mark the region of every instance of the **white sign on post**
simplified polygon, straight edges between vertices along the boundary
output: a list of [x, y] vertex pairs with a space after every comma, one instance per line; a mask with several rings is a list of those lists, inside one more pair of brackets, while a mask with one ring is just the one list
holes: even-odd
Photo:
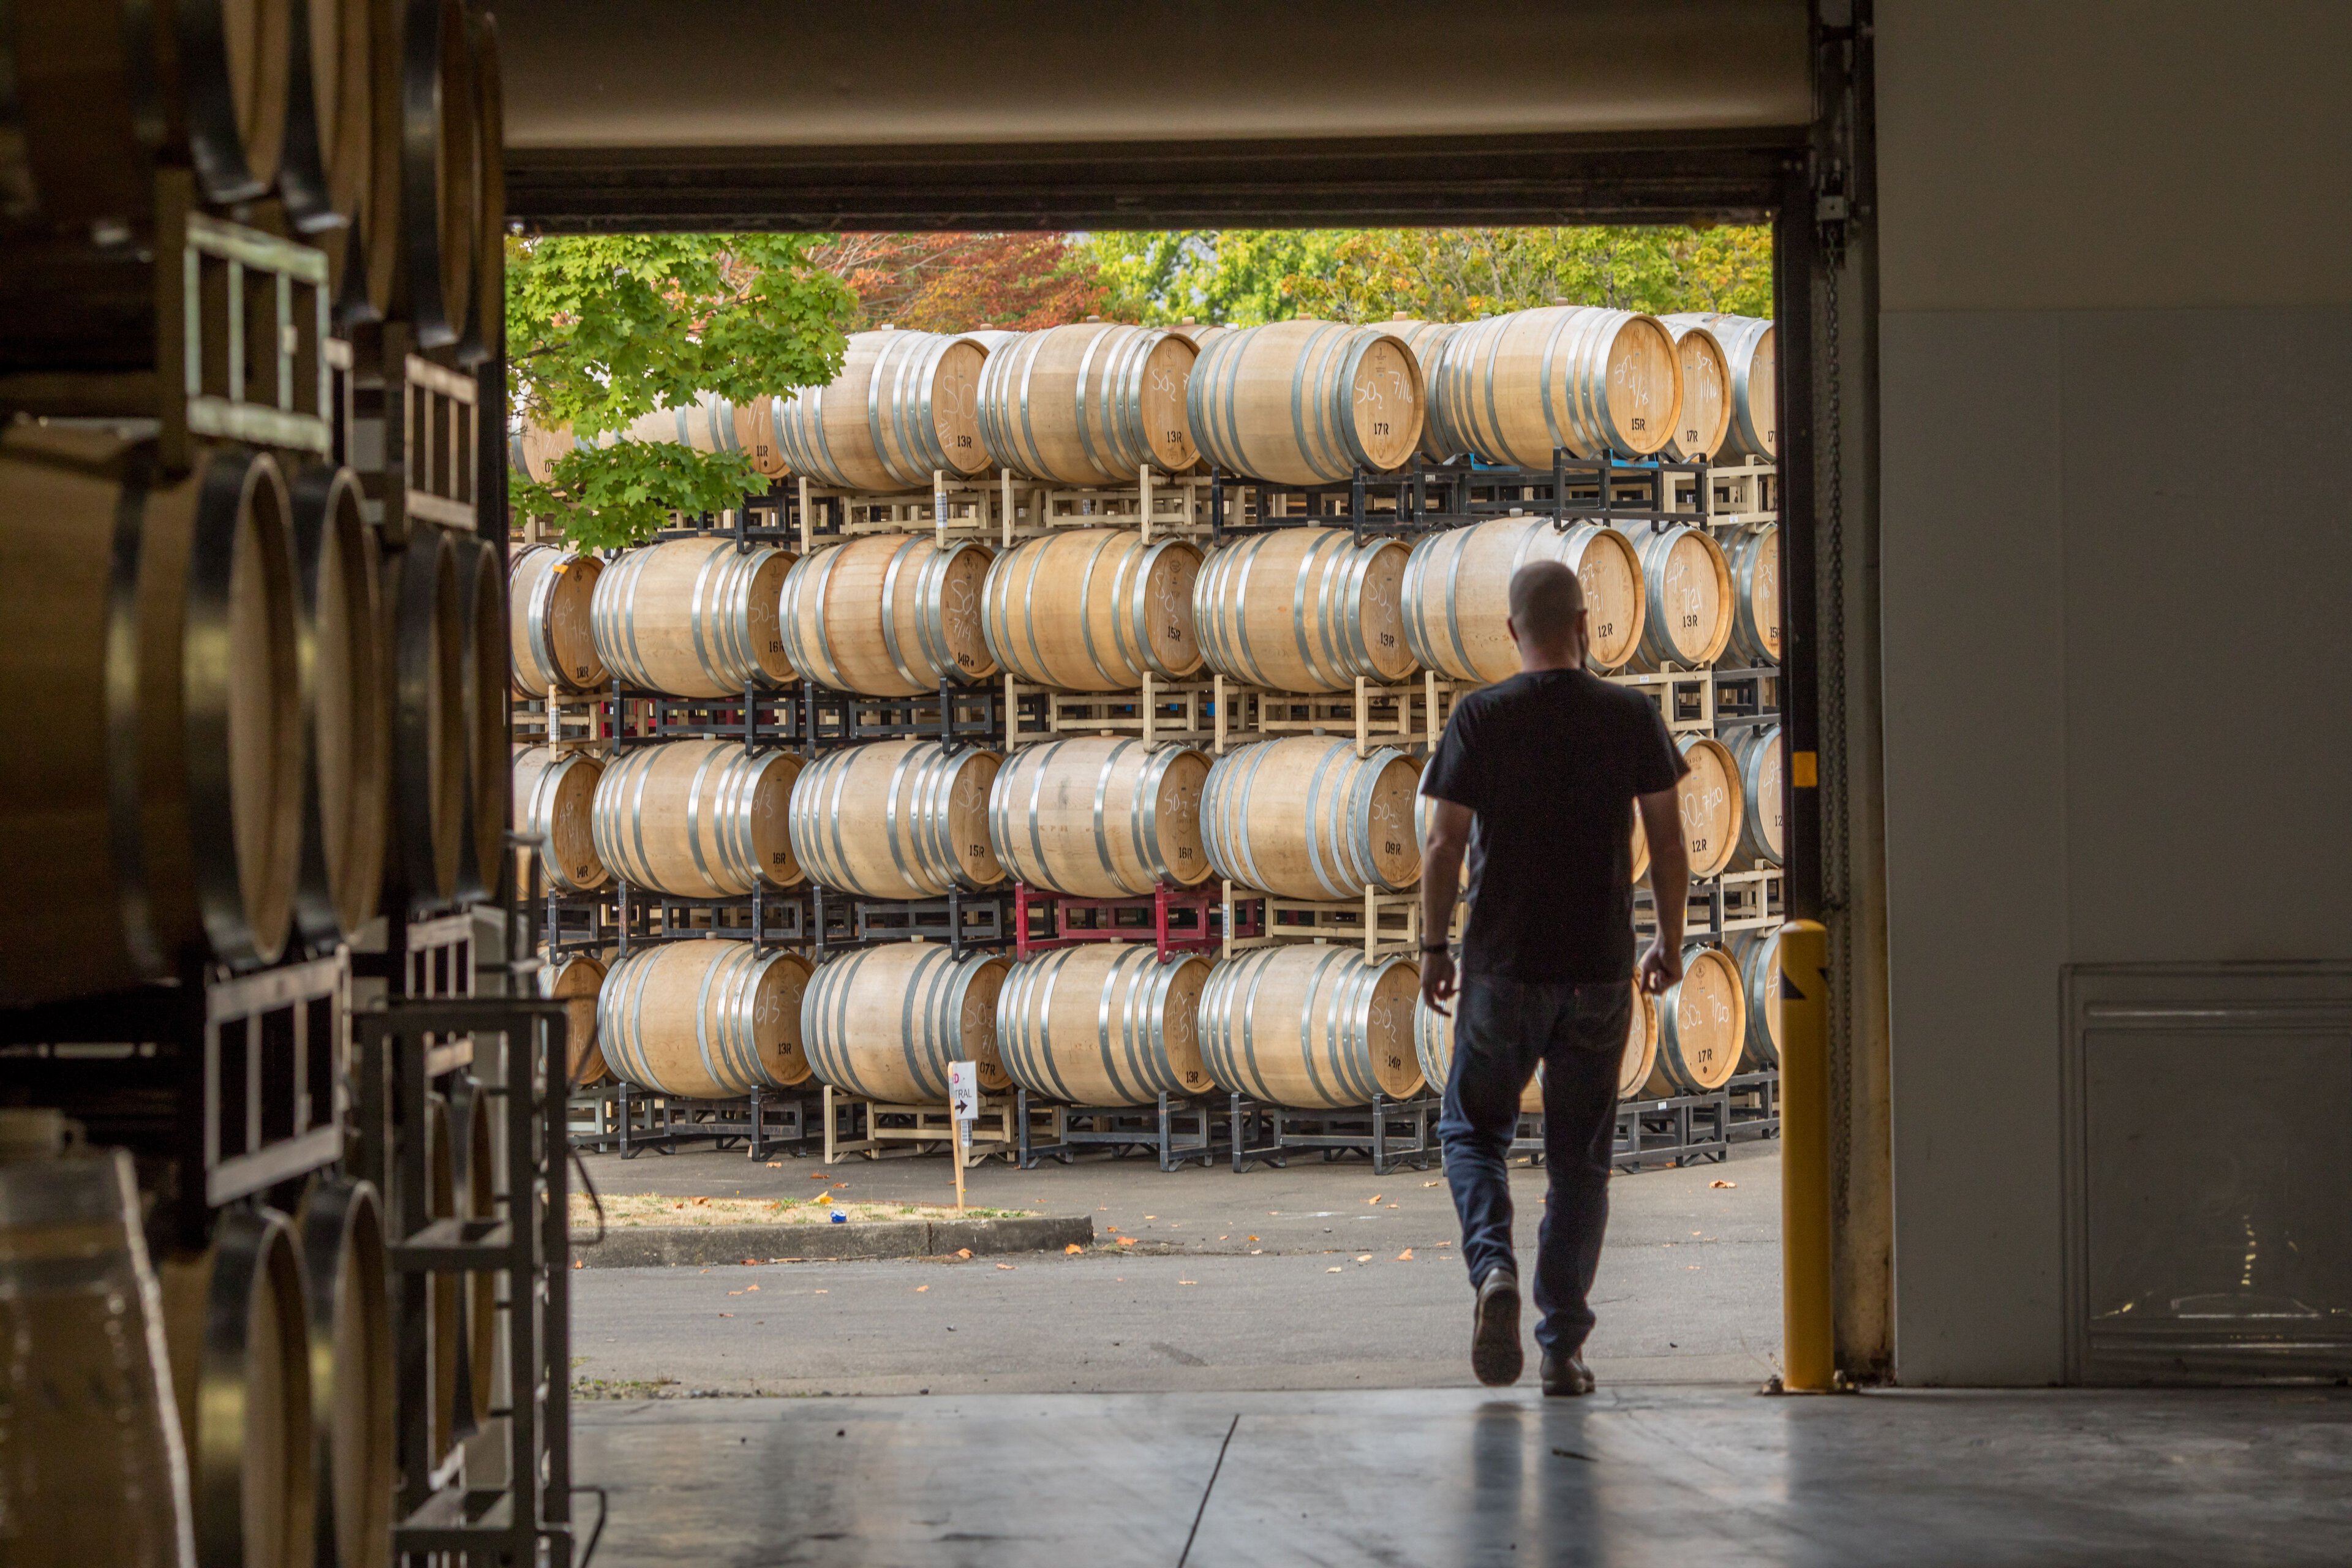
[[960, 1122], [975, 1122], [980, 1113], [981, 1090], [977, 1076], [977, 1062], [954, 1060], [948, 1065], [950, 1106], [954, 1119]]

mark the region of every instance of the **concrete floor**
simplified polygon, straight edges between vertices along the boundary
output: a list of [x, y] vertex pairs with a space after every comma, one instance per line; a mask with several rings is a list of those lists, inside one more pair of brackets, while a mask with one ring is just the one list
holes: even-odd
[[2124, 1565], [2343, 1564], [2352, 1535], [2352, 1397], [2340, 1393], [1880, 1394], [1836, 1398], [1763, 1398], [1738, 1388], [1612, 1388], [1587, 1401], [1547, 1401], [1525, 1387], [1507, 1394], [1453, 1390], [588, 1403], [575, 1411], [577, 1479], [608, 1489], [611, 1521], [595, 1560], [601, 1564], [1084, 1568], [1301, 1568], [1305, 1565], [1692, 1564]]
[[[971, 1173], [974, 1203], [1092, 1215], [1106, 1246], [1084, 1255], [684, 1268], [586, 1268], [572, 1274], [575, 1380], [583, 1394], [1027, 1393], [1468, 1387], [1469, 1289], [1454, 1252], [1459, 1229], [1435, 1172], [1373, 1176], [1364, 1163], [1306, 1160], [1283, 1170], [1161, 1172], [1139, 1163], [1098, 1161], [1024, 1173], [998, 1165]], [[1612, 1227], [1594, 1298], [1601, 1322], [1588, 1351], [1609, 1384], [1721, 1381], [1755, 1388], [1776, 1370], [1780, 1335], [1778, 1148], [1749, 1144], [1726, 1165], [1643, 1173], [1612, 1184]], [[590, 1162], [600, 1190], [727, 1196], [813, 1190], [809, 1162], [751, 1167], [738, 1153]], [[932, 1199], [950, 1173], [941, 1161], [848, 1162], [824, 1174], [847, 1197]], [[1515, 1171], [1521, 1247], [1531, 1247], [1544, 1183], [1541, 1171]]]

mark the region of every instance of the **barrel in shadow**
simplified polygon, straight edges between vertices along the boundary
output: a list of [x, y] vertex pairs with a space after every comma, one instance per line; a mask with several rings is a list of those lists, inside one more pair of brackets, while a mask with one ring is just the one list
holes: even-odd
[[465, 902], [500, 897], [508, 873], [505, 837], [510, 816], [511, 751], [509, 740], [509, 665], [504, 575], [495, 549], [487, 541], [461, 534], [454, 539], [461, 599], [460, 674], [463, 725], [466, 733], [464, 810], [457, 896]]
[[[1443, 1016], [1416, 995], [1413, 1018], [1415, 1057], [1430, 1094], [1443, 1095], [1448, 1084], [1454, 1050], [1454, 1037], [1464, 999], [1458, 991]], [[1518, 1105], [1522, 1114], [1540, 1114], [1543, 1110], [1541, 1068], [1539, 1064], [1521, 1091]]]
[[457, 896], [467, 824], [467, 725], [464, 653], [467, 599], [460, 584], [458, 553], [441, 529], [415, 529], [406, 545], [387, 557], [384, 586], [393, 609], [394, 668], [393, 798], [400, 867], [413, 909], [444, 907]]
[[316, 1485], [315, 1562], [341, 1568], [387, 1568], [396, 1476], [397, 1400], [381, 1206], [372, 1184], [324, 1175], [310, 1183], [295, 1221], [307, 1283], [313, 1458]]
[[312, 944], [324, 947], [354, 932], [378, 910], [384, 863], [391, 742], [388, 681], [382, 665], [381, 613], [356, 478], [351, 470], [320, 464], [296, 474], [290, 494], [299, 609], [297, 630], [306, 752], [301, 869], [295, 903], [296, 925]]

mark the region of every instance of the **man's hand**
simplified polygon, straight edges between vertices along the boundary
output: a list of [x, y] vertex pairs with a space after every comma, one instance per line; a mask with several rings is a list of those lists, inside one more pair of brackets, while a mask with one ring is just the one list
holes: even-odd
[[1456, 990], [1456, 973], [1454, 962], [1449, 951], [1424, 952], [1420, 957], [1421, 996], [1430, 1009], [1442, 1016], [1451, 1016], [1448, 1009], [1440, 1004], [1454, 996]]
[[[1684, 964], [1679, 951], [1654, 941], [1643, 957], [1639, 969], [1640, 984], [1644, 991], [1652, 995], [1661, 994], [1683, 977]], [[1423, 970], [1425, 992], [1427, 985], [1427, 969]]]

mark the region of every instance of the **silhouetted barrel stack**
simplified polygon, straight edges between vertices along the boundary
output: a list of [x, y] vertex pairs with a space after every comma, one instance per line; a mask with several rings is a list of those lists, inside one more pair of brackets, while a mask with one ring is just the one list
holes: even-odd
[[[459, 1436], [460, 1346], [464, 1337], [464, 1308], [459, 1274], [436, 1270], [426, 1289], [428, 1359], [425, 1388], [427, 1447], [436, 1465]], [[457, 1137], [448, 1097], [437, 1091], [428, 1091], [425, 1103], [425, 1207], [428, 1221], [459, 1218]]]
[[808, 679], [833, 689], [877, 697], [904, 697], [936, 692], [941, 680], [971, 681], [996, 673], [984, 632], [983, 587], [992, 557], [987, 547], [967, 539], [940, 547], [930, 533], [866, 535], [819, 549], [794, 563], [782, 584], [780, 633], [786, 657]]
[[1402, 585], [1412, 552], [1397, 539], [1372, 539], [1359, 546], [1345, 529], [1286, 528], [1235, 542], [1213, 552], [1203, 563], [1193, 588], [1191, 616], [1208, 667], [1229, 679], [1274, 691], [1307, 693], [1351, 690], [1359, 676], [1385, 685], [1404, 679], [1415, 667], [1403, 624]]
[[1728, 373], [1731, 415], [1727, 445], [1736, 455], [1778, 460], [1777, 357], [1774, 323], [1769, 320], [1697, 311], [1662, 318], [1669, 326], [1685, 323], [1706, 328], [1717, 340], [1724, 353]]
[[[1443, 354], [1448, 342], [1461, 329], [1461, 323], [1430, 321], [1414, 319], [1399, 310], [1384, 328], [1403, 342], [1413, 354], [1426, 393], [1433, 398], [1441, 374]], [[1463, 448], [1450, 445], [1452, 435], [1430, 411], [1425, 418], [1417, 450], [1429, 462], [1444, 462], [1462, 454]]]
[[1781, 647], [1780, 591], [1780, 547], [1779, 524], [1773, 523], [1738, 535], [1725, 549], [1733, 588], [1734, 613], [1731, 645], [1741, 658], [1754, 664], [1778, 664]]
[[812, 1066], [803, 1027], [804, 995], [811, 984], [810, 964], [796, 952], [735, 941], [696, 940], [664, 942], [636, 950], [614, 964], [604, 981], [597, 1005], [597, 1037], [604, 1058], [619, 1079], [657, 1092], [689, 1099], [735, 1098], [758, 1089], [793, 1089], [807, 1082]]
[[1741, 869], [1780, 866], [1785, 855], [1784, 805], [1784, 770], [1781, 727], [1775, 723], [1729, 729], [1723, 740], [1737, 765], [1742, 800], [1741, 828], [1731, 865]]
[[[12, 1126], [11, 1158], [0, 1159], [0, 1286], [7, 1293], [11, 1358], [22, 1381], [8, 1403], [9, 1563], [30, 1568], [79, 1568], [100, 1564], [185, 1568], [194, 1561], [183, 1429], [166, 1350], [164, 1306], [142, 1237], [141, 1201], [128, 1152], [60, 1154], [62, 1119], [50, 1112], [47, 1131]], [[0, 1112], [5, 1120], [42, 1118], [43, 1112]]]
[[312, 464], [296, 476], [290, 494], [299, 613], [297, 626], [305, 750], [301, 868], [294, 903], [295, 924], [314, 946], [328, 946], [356, 931], [377, 912], [384, 866], [391, 740], [387, 672], [382, 667], [381, 612], [356, 479], [350, 469]]
[[886, 329], [849, 334], [843, 371], [829, 385], [794, 393], [776, 415], [777, 437], [788, 468], [829, 487], [868, 491], [929, 489], [938, 474], [953, 482], [986, 471], [990, 458], [980, 437], [977, 395], [987, 348], [967, 337]]
[[315, 1487], [315, 1560], [342, 1568], [388, 1568], [393, 1506], [398, 1480], [396, 1448], [397, 1402], [383, 1228], [376, 1189], [366, 1182], [321, 1175], [309, 1185], [295, 1222], [306, 1276]]
[[1781, 930], [1774, 928], [1735, 933], [1727, 939], [1728, 949], [1739, 967], [1746, 1006], [1747, 1026], [1741, 1071], [1777, 1070], [1780, 1066], [1780, 1046], [1779, 1009], [1773, 1005], [1780, 990], [1779, 952]]
[[509, 739], [510, 670], [505, 584], [495, 547], [482, 539], [460, 535], [454, 542], [463, 608], [463, 634], [460, 648], [466, 775], [465, 806], [457, 896], [467, 901], [499, 898], [506, 873], [505, 835], [510, 821], [511, 747]]
[[287, 6], [290, 25], [288, 107], [278, 180], [279, 191], [295, 227], [320, 236], [360, 219], [373, 174], [375, 50], [393, 42], [389, 37], [379, 39], [369, 0], [301, 0]]
[[632, 884], [686, 898], [733, 898], [751, 893], [755, 882], [776, 888], [795, 886], [804, 874], [793, 852], [788, 817], [793, 784], [807, 762], [800, 753], [775, 750], [748, 753], [737, 741], [680, 740], [630, 748], [604, 770], [592, 799], [592, 837], [596, 858], [608, 871]]
[[596, 1026], [597, 1002], [608, 969], [604, 961], [588, 953], [565, 954], [538, 972], [541, 996], [565, 1002], [570, 1082], [574, 1089], [593, 1087], [609, 1080], [612, 1076], [599, 1046]]
[[[495, 1163], [498, 1142], [493, 1122], [495, 1102], [469, 1073], [459, 1073], [453, 1085], [452, 1113], [460, 1131], [453, 1145], [460, 1157], [457, 1184], [457, 1203], [463, 1217], [476, 1222], [494, 1219], [499, 1212]], [[494, 1391], [499, 1343], [496, 1272], [474, 1269], [461, 1276], [465, 1304], [466, 1381], [470, 1398], [469, 1410], [478, 1427], [488, 1419]]]
[[1145, 468], [1171, 475], [1188, 470], [1199, 459], [1190, 431], [1184, 395], [1198, 351], [1188, 338], [1154, 328], [1090, 321], [1008, 336], [1010, 341], [991, 348], [979, 382], [977, 426], [987, 456], [996, 463], [1035, 479], [1073, 486], [1133, 485]]
[[1720, 949], [1695, 942], [1684, 949], [1685, 977], [1664, 994], [1660, 1005], [1656, 1066], [1643, 1091], [1653, 1098], [1713, 1093], [1738, 1071], [1747, 1031], [1747, 1003], [1742, 976], [1730, 957]]
[[1677, 748], [1690, 769], [1677, 784], [1680, 816], [1693, 878], [1703, 879], [1718, 875], [1730, 865], [1738, 853], [1745, 821], [1745, 796], [1739, 766], [1727, 747], [1711, 737], [1687, 732], [1677, 739]]
[[476, 100], [473, 121], [473, 236], [472, 321], [462, 340], [461, 357], [478, 352], [486, 356], [502, 355], [505, 346], [507, 198], [504, 168], [505, 126], [496, 18], [484, 8], [469, 7], [468, 26], [472, 47]]
[[887, 1104], [944, 1104], [949, 1098], [948, 1064], [961, 1059], [975, 1062], [982, 1089], [994, 1093], [1013, 1087], [1002, 1062], [996, 1030], [996, 1005], [1011, 965], [1002, 956], [973, 956], [957, 962], [946, 945], [918, 941], [870, 946], [830, 961], [814, 972], [802, 1003], [800, 1025], [816, 1076], [836, 1089]]
[[1464, 324], [1449, 338], [1430, 401], [1444, 447], [1474, 453], [1488, 462], [1549, 471], [1558, 447], [1587, 459], [1612, 453], [1640, 458], [1659, 452], [1672, 434], [1681, 398], [1681, 373], [1672, 335], [1655, 317], [1623, 310], [1572, 306], [1528, 310]]
[[411, 0], [403, 9], [403, 79], [398, 101], [401, 256], [393, 303], [395, 312], [415, 324], [419, 343], [428, 348], [453, 345], [465, 336], [471, 321], [481, 240], [479, 85], [471, 29], [463, 0]]
[[1114, 898], [1149, 895], [1156, 883], [1186, 888], [1205, 880], [1213, 869], [1202, 846], [1200, 801], [1211, 762], [1204, 753], [1180, 746], [1147, 746], [1139, 740], [1078, 736], [1026, 747], [1013, 754], [999, 771], [990, 791], [990, 836], [999, 862], [1021, 881], [1076, 897]]
[[1215, 1091], [1199, 1049], [1198, 1008], [1213, 964], [1198, 955], [1180, 955], [1162, 964], [1150, 942], [1104, 942], [1052, 950], [1013, 965], [997, 997], [995, 1030], [1000, 1058], [1012, 1080], [1044, 1099], [1081, 1106], [1153, 1105], [1160, 1094], [1186, 1100]]
[[463, 655], [465, 603], [459, 586], [457, 553], [441, 529], [415, 530], [407, 546], [389, 558], [385, 586], [393, 604], [395, 696], [394, 721], [394, 803], [403, 875], [413, 908], [443, 906], [456, 896], [467, 822], [467, 704]]
[[1375, 1097], [1403, 1101], [1420, 1096], [1425, 1085], [1412, 1038], [1412, 1011], [1420, 982], [1416, 966], [1398, 957], [1370, 963], [1354, 947], [1316, 943], [1276, 945], [1246, 950], [1216, 965], [1202, 994], [1200, 1010], [1202, 1058], [1216, 1084], [1267, 1104], [1307, 1110], [1347, 1109], [1370, 1105]]
[[793, 785], [788, 816], [793, 851], [807, 877], [824, 887], [877, 899], [926, 899], [994, 887], [1005, 878], [987, 828], [990, 789], [1004, 760], [1000, 753], [971, 746], [949, 752], [936, 740], [906, 739], [841, 748], [810, 762]]
[[1681, 462], [1712, 458], [1725, 441], [1732, 417], [1728, 367], [1721, 346], [1708, 330], [1685, 317], [1661, 318], [1674, 338], [1683, 384], [1678, 413], [1662, 454]]
[[1622, 1059], [1617, 1095], [1621, 1100], [1641, 1097], [1656, 1066], [1660, 1031], [1659, 1012], [1655, 1000], [1641, 988], [1637, 976], [1633, 988], [1633, 1001], [1626, 1043]]
[[1424, 394], [1418, 364], [1405, 342], [1379, 328], [1299, 320], [1234, 331], [1203, 350], [1189, 384], [1187, 407], [1192, 438], [1203, 458], [1219, 468], [1279, 484], [1306, 485], [1348, 480], [1356, 470], [1387, 471], [1409, 461], [1421, 437]]
[[18, 425], [0, 436], [0, 672], [20, 704], [19, 730], [41, 742], [0, 747], [0, 873], [10, 891], [0, 915], [0, 1004], [23, 1005], [139, 984], [173, 972], [191, 953], [240, 967], [274, 962], [286, 948], [301, 859], [305, 762], [297, 573], [287, 490], [274, 459], [234, 447], [204, 449], [186, 479], [158, 480], [152, 446], [85, 430]]
[[796, 674], [779, 625], [779, 597], [796, 558], [790, 552], [763, 546], [740, 552], [731, 538], [674, 540], [627, 552], [603, 570], [593, 590], [591, 619], [596, 653], [609, 671], [639, 689], [683, 697], [740, 697], [748, 688], [777, 688]]
[[289, 1222], [273, 1210], [222, 1210], [207, 1251], [166, 1260], [160, 1269], [173, 1383], [185, 1445], [198, 1561], [265, 1568], [300, 1568], [315, 1560], [316, 1477], [308, 1307], [299, 1247]]
[[1576, 571], [1586, 599], [1590, 635], [1589, 665], [1601, 671], [1622, 668], [1646, 637], [1647, 609], [1642, 563], [1631, 536], [1585, 522], [1560, 529], [1545, 518], [1499, 519], [1428, 534], [1414, 543], [1401, 584], [1405, 640], [1417, 661], [1454, 679], [1492, 684], [1518, 671], [1518, 656], [1506, 628], [1510, 579], [1519, 568], [1535, 561], [1558, 561]]
[[[1414, 1037], [1416, 1058], [1430, 1094], [1442, 1096], [1448, 1084], [1462, 998], [1458, 993], [1445, 1015], [1440, 1015], [1417, 995], [1414, 1004]], [[1543, 1110], [1541, 1065], [1523, 1087], [1518, 1108], [1523, 1114], [1541, 1114]]]
[[1414, 833], [1414, 801], [1421, 767], [1414, 759], [1393, 748], [1381, 748], [1360, 759], [1352, 740], [1307, 735], [1244, 743], [1217, 759], [1206, 776], [1201, 797], [1200, 827], [1202, 847], [1216, 874], [1241, 885], [1287, 899], [1359, 900], [1369, 887], [1392, 891], [1416, 884], [1421, 875], [1421, 845]]
[[1023, 541], [992, 563], [983, 583], [983, 637], [993, 662], [1022, 681], [1067, 690], [1095, 692], [1133, 689], [1148, 673], [1163, 679], [1184, 680], [1199, 671], [1202, 655], [1195, 635], [1194, 584], [1202, 562], [1198, 548], [1181, 540], [1163, 539], [1146, 543], [1138, 531], [1082, 528]]
[[1729, 569], [1722, 550], [1704, 527], [1679, 523], [1659, 531], [1642, 524], [1620, 536], [1631, 540], [1641, 561], [1645, 605], [1641, 637], [1627, 666], [1636, 670], [1655, 671], [1670, 668], [1700, 668], [1715, 662], [1729, 641], [1735, 616], [1735, 599]]
[[596, 649], [592, 606], [604, 563], [595, 557], [546, 545], [525, 545], [511, 553], [509, 570], [509, 638], [513, 684], [518, 694], [543, 699], [551, 689], [563, 691], [591, 690], [608, 683], [611, 676]]
[[599, 757], [583, 751], [554, 752], [542, 745], [514, 752], [512, 793], [514, 829], [520, 837], [539, 840], [539, 847], [523, 848], [518, 867], [518, 885], [529, 889], [532, 861], [536, 861], [546, 889], [567, 893], [593, 891], [610, 882], [610, 873], [598, 854], [593, 838], [593, 801], [604, 768]]

